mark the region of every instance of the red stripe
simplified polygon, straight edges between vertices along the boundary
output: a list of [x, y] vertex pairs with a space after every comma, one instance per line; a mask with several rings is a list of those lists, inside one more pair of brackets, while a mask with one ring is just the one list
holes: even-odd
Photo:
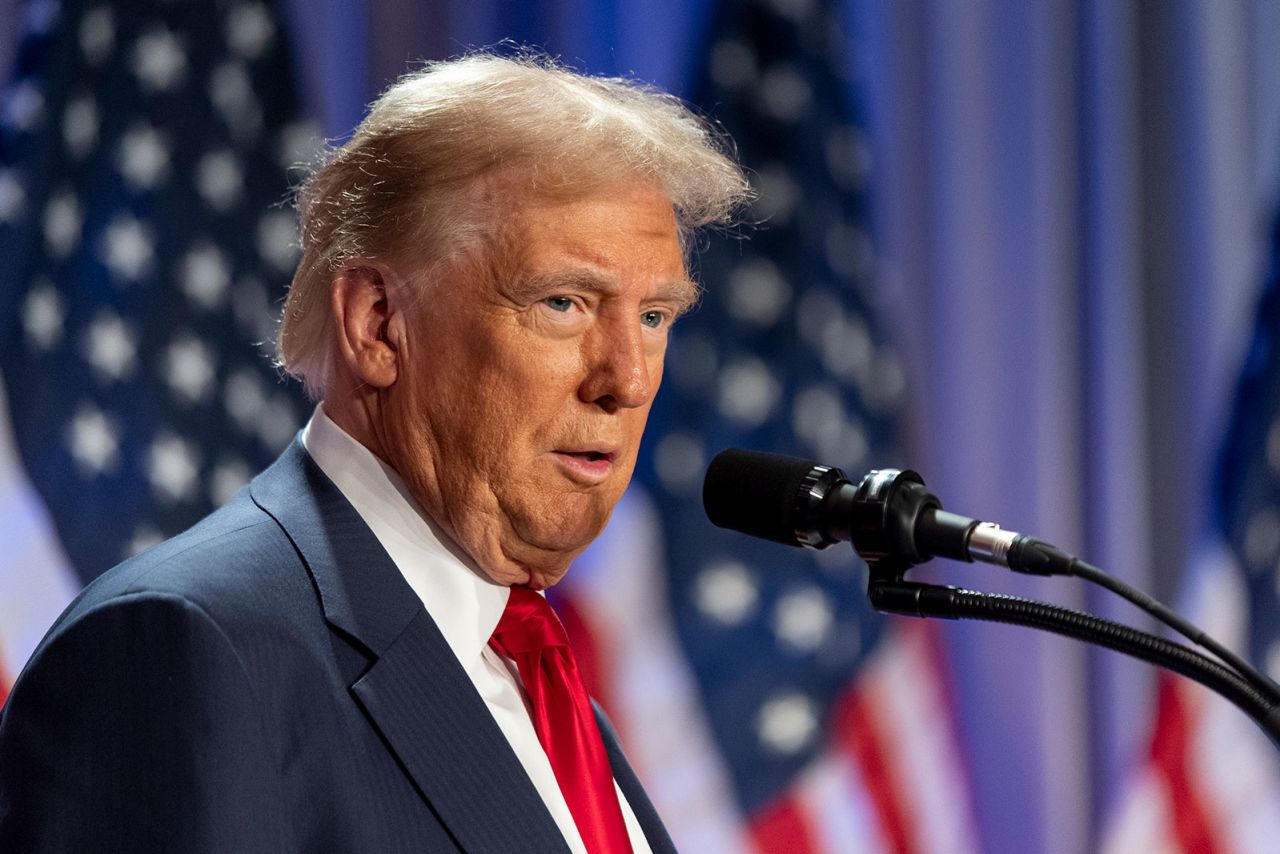
[[766, 854], [807, 854], [817, 851], [817, 847], [801, 809], [792, 798], [784, 796], [753, 814], [750, 824], [750, 833], [760, 851]]
[[556, 591], [549, 599], [565, 628], [579, 670], [589, 695], [607, 711], [611, 709], [609, 685], [606, 678], [609, 664], [603, 637], [592, 629], [583, 609], [579, 608], [573, 593]]
[[1158, 703], [1151, 758], [1158, 775], [1162, 777], [1170, 795], [1173, 834], [1186, 854], [1214, 854], [1224, 849], [1217, 840], [1218, 835], [1193, 783], [1194, 773], [1190, 767], [1194, 722], [1174, 676], [1163, 672], [1158, 679]]
[[864, 689], [863, 682], [859, 681], [841, 700], [835, 709], [834, 734], [839, 748], [859, 766], [865, 789], [875, 808], [882, 831], [890, 851], [907, 854], [915, 850], [912, 840], [902, 798], [888, 762], [883, 733], [878, 726]]

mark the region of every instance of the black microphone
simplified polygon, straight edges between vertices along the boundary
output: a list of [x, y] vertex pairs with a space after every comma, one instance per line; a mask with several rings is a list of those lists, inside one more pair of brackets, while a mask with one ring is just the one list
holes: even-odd
[[822, 549], [840, 541], [851, 541], [856, 552], [869, 563], [889, 560], [905, 568], [938, 557], [985, 562], [1036, 575], [1071, 575], [1074, 558], [1056, 547], [987, 522], [947, 512], [915, 471], [891, 469], [872, 470], [855, 486], [840, 469], [797, 458], [730, 448], [717, 455], [708, 467], [703, 488], [704, 507], [711, 522], [717, 526], [791, 546]]

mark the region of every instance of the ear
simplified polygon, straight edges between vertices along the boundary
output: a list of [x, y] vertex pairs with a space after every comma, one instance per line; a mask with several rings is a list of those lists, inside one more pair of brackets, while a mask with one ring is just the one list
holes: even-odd
[[376, 388], [388, 388], [396, 379], [400, 368], [399, 336], [393, 335], [393, 326], [400, 325], [401, 319], [394, 316], [390, 294], [399, 284], [392, 269], [380, 262], [364, 259], [350, 259], [334, 273], [331, 292], [332, 308], [338, 339], [338, 356], [351, 373], [365, 383]]

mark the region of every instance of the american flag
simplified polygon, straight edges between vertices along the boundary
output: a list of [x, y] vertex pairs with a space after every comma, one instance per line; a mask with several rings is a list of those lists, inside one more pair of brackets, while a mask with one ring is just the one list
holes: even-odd
[[0, 560], [0, 697], [44, 631], [81, 585], [123, 558], [190, 525], [232, 494], [291, 441], [305, 409], [298, 389], [282, 384], [262, 344], [271, 341], [279, 303], [295, 263], [295, 220], [287, 202], [287, 169], [315, 151], [316, 132], [296, 114], [290, 63], [274, 11], [257, 0], [180, 3], [136, 1], [42, 3], [29, 4], [14, 80], [0, 103], [0, 252], [8, 272], [0, 288], [0, 378], [7, 393], [7, 420], [0, 427], [0, 509], [5, 547]]
[[[1278, 214], [1272, 226], [1270, 263], [1219, 464], [1213, 513], [1217, 538], [1190, 570], [1183, 610], [1212, 635], [1263, 668], [1273, 678], [1280, 678], [1280, 218]], [[1272, 854], [1280, 837], [1280, 760], [1273, 745], [1237, 708], [1193, 683], [1163, 673], [1159, 678], [1149, 753], [1109, 831], [1106, 850], [1119, 854], [1142, 851], [1183, 852], [1187, 854]]]
[[706, 295], [695, 312], [677, 323], [667, 356], [665, 385], [654, 407], [636, 480], [604, 534], [557, 589], [578, 647], [592, 663], [596, 688], [680, 849], [692, 851], [978, 851], [965, 777], [952, 734], [945, 674], [928, 627], [877, 617], [865, 602], [865, 568], [848, 547], [813, 553], [757, 541], [711, 527], [699, 497], [704, 466], [718, 450], [733, 446], [795, 454], [842, 467], [855, 478], [870, 468], [902, 464], [896, 443], [905, 375], [876, 308], [876, 256], [868, 230], [869, 144], [843, 68], [845, 45], [836, 12], [823, 4], [734, 1], [719, 8], [699, 102], [734, 138], [760, 196], [748, 216], [759, 224], [712, 240], [698, 261]]

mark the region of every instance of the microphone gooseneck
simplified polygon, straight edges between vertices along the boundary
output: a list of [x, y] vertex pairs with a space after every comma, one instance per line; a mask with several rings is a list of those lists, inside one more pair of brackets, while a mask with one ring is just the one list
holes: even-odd
[[[1073, 576], [1103, 586], [1133, 603], [1221, 659], [1280, 709], [1280, 685], [1159, 601], [1044, 541], [1003, 529], [997, 525], [945, 511], [917, 473], [910, 470], [884, 469], [870, 471], [855, 486], [842, 470], [799, 458], [733, 449], [718, 454], [708, 468], [702, 493], [708, 518], [717, 526], [787, 545], [820, 549], [847, 540], [872, 569], [868, 590], [877, 609], [908, 613], [912, 609], [900, 602], [905, 570], [936, 557], [993, 564], [1027, 574]], [[916, 585], [908, 599], [914, 602], [927, 594], [947, 603], [954, 600], [953, 588]], [[1280, 711], [1275, 711], [1270, 733], [1280, 736]], [[978, 616], [934, 612], [929, 616]]]

